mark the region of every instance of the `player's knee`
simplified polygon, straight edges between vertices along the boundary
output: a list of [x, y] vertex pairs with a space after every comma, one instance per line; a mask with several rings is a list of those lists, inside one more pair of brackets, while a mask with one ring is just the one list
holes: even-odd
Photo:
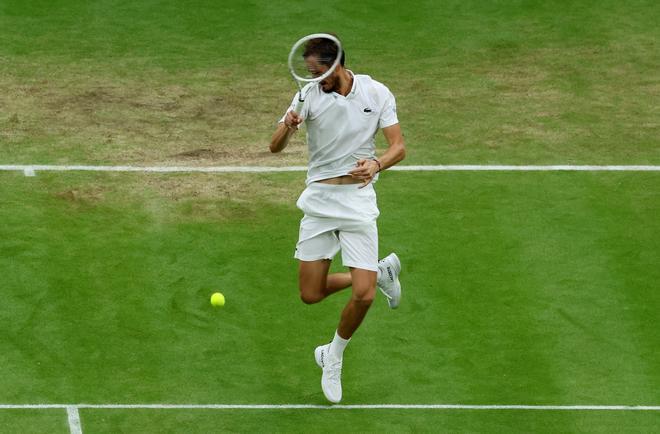
[[355, 287], [353, 289], [353, 293], [352, 298], [354, 302], [367, 306], [371, 305], [375, 299], [376, 291], [375, 287], [368, 286], [370, 287], [363, 287], [365, 288]]
[[316, 291], [312, 288], [300, 288], [300, 297], [303, 303], [308, 304], [313, 304], [317, 303], [323, 299], [323, 297], [320, 291]]

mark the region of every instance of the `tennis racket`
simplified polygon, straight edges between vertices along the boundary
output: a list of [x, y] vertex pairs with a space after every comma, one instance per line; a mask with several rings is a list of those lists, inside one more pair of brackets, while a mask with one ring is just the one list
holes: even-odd
[[330, 34], [322, 33], [318, 33], [308, 35], [300, 39], [293, 45], [288, 58], [288, 63], [290, 72], [298, 87], [298, 99], [294, 111], [299, 114], [303, 106], [307, 93], [313, 84], [319, 83], [331, 75], [340, 63], [342, 56], [342, 48], [341, 43], [338, 38]]

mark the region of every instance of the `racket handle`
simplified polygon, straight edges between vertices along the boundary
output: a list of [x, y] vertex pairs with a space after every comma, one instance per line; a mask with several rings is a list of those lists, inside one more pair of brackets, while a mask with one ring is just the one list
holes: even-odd
[[301, 110], [304, 104], [304, 100], [301, 100], [299, 99], [296, 104], [294, 110], [299, 116], [300, 114]]

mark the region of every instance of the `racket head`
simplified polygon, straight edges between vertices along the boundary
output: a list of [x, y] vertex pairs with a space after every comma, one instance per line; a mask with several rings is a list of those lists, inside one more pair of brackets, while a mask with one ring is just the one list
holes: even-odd
[[288, 58], [288, 63], [290, 72], [294, 79], [299, 83], [309, 83], [320, 82], [332, 74], [341, 61], [343, 52], [340, 40], [336, 36], [325, 33], [314, 33], [306, 36], [300, 39], [293, 45]]

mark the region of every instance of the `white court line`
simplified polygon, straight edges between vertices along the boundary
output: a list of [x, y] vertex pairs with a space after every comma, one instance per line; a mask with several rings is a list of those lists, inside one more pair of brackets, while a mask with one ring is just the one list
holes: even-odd
[[434, 165], [426, 166], [405, 165], [401, 166], [395, 166], [386, 170], [405, 171], [660, 171], [660, 165]]
[[389, 409], [412, 410], [529, 410], [552, 411], [660, 411], [660, 406], [642, 405], [472, 405], [450, 404], [374, 404], [352, 405], [326, 405], [292, 404], [196, 404], [82, 404], [0, 404], [0, 409], [67, 409], [68, 413], [72, 409], [89, 409], [207, 409], [230, 410], [291, 410], [324, 409], [333, 410]]
[[308, 167], [302, 166], [290, 166], [278, 167], [256, 166], [210, 166], [206, 167], [186, 166], [99, 166], [77, 165], [0, 165], [0, 171], [32, 171], [87, 171], [110, 172], [145, 172], [168, 173], [182, 172], [187, 173], [199, 172], [202, 173], [229, 173], [234, 172], [243, 173], [288, 172], [293, 172], [306, 171]]
[[[257, 166], [210, 166], [206, 167], [184, 166], [119, 166], [67, 165], [0, 165], [0, 171], [23, 171], [26, 176], [33, 176], [36, 171], [89, 171], [112, 172], [145, 172], [168, 173], [180, 172], [187, 173], [256, 173], [289, 172], [303, 172], [307, 170], [307, 166], [287, 166], [279, 167]], [[660, 171], [660, 165], [402, 165], [391, 167], [387, 170], [402, 171], [594, 171], [655, 172]]]
[[82, 428], [79, 414], [78, 407], [74, 406], [67, 406], [66, 408], [67, 410], [68, 420], [71, 434], [82, 434]]

